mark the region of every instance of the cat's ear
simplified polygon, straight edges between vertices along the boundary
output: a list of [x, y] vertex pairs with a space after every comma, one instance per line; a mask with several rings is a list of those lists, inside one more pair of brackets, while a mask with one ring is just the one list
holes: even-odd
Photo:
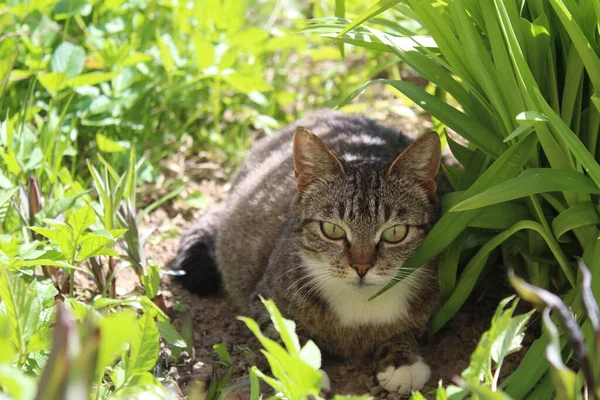
[[303, 127], [297, 127], [293, 141], [293, 157], [297, 187], [300, 192], [304, 191], [312, 182], [319, 180], [324, 180], [330, 177], [338, 175], [344, 172], [342, 164], [339, 160], [323, 142], [319, 137], [309, 130]]
[[438, 134], [434, 132], [428, 132], [409, 145], [394, 161], [388, 169], [387, 174], [388, 176], [407, 170], [411, 171], [421, 182], [428, 192], [429, 196], [434, 196], [436, 191], [438, 174], [441, 161], [441, 143]]

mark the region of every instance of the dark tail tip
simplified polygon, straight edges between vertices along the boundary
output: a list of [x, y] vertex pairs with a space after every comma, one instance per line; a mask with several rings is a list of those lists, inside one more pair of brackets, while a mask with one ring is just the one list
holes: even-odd
[[178, 255], [171, 263], [173, 268], [181, 270], [186, 273], [175, 278], [184, 288], [193, 293], [203, 296], [208, 296], [218, 294], [222, 285], [222, 278], [215, 261], [212, 252], [205, 243], [197, 243], [193, 246], [186, 249], [181, 249]]

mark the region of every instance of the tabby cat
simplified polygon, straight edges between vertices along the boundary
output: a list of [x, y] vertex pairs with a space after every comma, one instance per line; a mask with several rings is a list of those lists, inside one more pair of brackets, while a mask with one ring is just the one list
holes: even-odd
[[[441, 155], [439, 136], [434, 133], [425, 134], [414, 142], [399, 132], [381, 126], [368, 118], [329, 111], [319, 111], [257, 142], [236, 175], [226, 204], [209, 211], [184, 235], [175, 264], [187, 272], [182, 281], [189, 290], [205, 294], [215, 290], [221, 282], [237, 311], [256, 319], [264, 332], [271, 324], [259, 297], [272, 298], [285, 316], [296, 321], [298, 331], [327, 353], [349, 359], [376, 360], [373, 364], [379, 384], [388, 391], [406, 394], [422, 388], [430, 378], [430, 369], [420, 355], [416, 339], [422, 332], [439, 298], [434, 260], [415, 271], [403, 267], [403, 263], [413, 255], [438, 217], [437, 186]], [[407, 278], [373, 301], [366, 301], [400, 272]]]

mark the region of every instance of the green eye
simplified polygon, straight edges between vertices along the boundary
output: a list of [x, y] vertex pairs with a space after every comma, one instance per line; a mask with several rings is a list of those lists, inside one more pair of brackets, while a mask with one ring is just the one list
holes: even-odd
[[382, 239], [386, 242], [396, 244], [394, 243], [399, 243], [404, 240], [407, 236], [409, 229], [408, 225], [397, 225], [385, 230], [382, 234]]
[[321, 229], [324, 235], [328, 238], [334, 240], [338, 240], [342, 239], [346, 237], [346, 232], [339, 226], [330, 222], [321, 222]]

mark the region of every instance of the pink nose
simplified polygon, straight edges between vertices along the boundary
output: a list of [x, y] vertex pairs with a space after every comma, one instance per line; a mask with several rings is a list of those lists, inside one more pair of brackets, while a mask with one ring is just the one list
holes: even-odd
[[372, 265], [370, 264], [351, 264], [352, 268], [355, 269], [355, 270], [360, 277], [364, 277], [367, 273], [370, 268], [372, 268]]

